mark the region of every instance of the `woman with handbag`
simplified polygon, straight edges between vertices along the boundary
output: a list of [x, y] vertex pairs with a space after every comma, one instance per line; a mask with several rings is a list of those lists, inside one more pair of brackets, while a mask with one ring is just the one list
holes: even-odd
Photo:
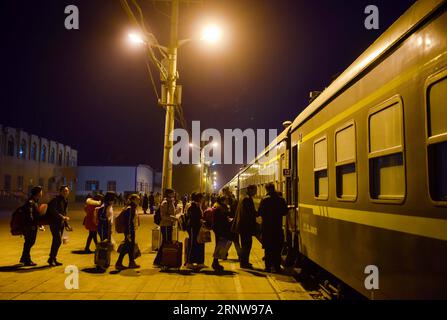
[[188, 222], [188, 226], [187, 231], [189, 236], [188, 241], [186, 256], [186, 267], [192, 269], [200, 269], [205, 267], [204, 263], [205, 249], [205, 242], [200, 240], [200, 233], [202, 226], [202, 212], [201, 208], [204, 198], [202, 193], [193, 193], [191, 197], [192, 197], [192, 202], [187, 211], [186, 215]]

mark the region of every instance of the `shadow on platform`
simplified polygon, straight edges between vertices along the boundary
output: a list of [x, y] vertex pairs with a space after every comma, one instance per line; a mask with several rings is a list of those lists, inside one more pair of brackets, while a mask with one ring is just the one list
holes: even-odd
[[101, 268], [95, 267], [91, 267], [93, 268], [85, 268], [80, 271], [92, 274], [104, 274], [108, 271], [106, 270]]
[[87, 252], [83, 250], [75, 250], [71, 251], [72, 254], [87, 255], [96, 253], [94, 251], [88, 252]]
[[15, 264], [17, 265], [7, 266], [0, 266], [0, 272], [11, 272], [24, 273], [36, 271], [43, 270], [51, 268], [49, 265], [45, 265], [32, 267], [28, 267], [24, 266], [21, 264]]

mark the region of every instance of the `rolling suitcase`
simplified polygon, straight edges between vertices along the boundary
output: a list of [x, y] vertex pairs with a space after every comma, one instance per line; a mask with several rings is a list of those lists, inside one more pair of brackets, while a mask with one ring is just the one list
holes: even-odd
[[182, 265], [182, 258], [183, 244], [180, 242], [176, 241], [172, 243], [167, 243], [162, 246], [162, 253], [161, 266], [165, 269], [171, 268], [175, 268], [180, 269]]
[[160, 231], [160, 227], [157, 227], [152, 230], [152, 237], [151, 250], [154, 251], [158, 251], [158, 250], [160, 246], [160, 237], [161, 232]]
[[105, 241], [99, 242], [96, 249], [95, 254], [95, 265], [99, 268], [103, 269], [107, 269], [110, 265], [111, 258], [111, 254], [113, 247], [112, 243], [110, 241], [106, 240]]
[[[172, 268], [180, 269], [182, 265], [183, 251], [183, 246], [182, 242], [177, 241], [173, 240], [172, 243], [164, 243], [161, 248], [162, 252], [161, 265], [163, 269], [167, 269]], [[178, 229], [174, 226], [173, 238], [175, 233], [178, 240]]]

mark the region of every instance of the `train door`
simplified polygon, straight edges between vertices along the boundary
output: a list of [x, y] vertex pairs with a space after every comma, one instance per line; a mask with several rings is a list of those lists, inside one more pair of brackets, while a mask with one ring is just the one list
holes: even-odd
[[286, 266], [293, 266], [296, 260], [298, 249], [298, 216], [297, 218], [298, 208], [299, 185], [298, 172], [298, 146], [296, 145], [291, 148], [290, 157], [290, 176], [287, 183], [288, 190], [287, 195], [287, 200], [289, 209], [286, 220], [286, 245], [287, 249], [286, 260]]

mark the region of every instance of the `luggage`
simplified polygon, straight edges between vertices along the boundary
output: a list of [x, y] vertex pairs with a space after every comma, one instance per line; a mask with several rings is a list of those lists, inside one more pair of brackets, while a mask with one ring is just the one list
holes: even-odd
[[162, 253], [161, 266], [165, 268], [176, 268], [180, 269], [182, 265], [182, 258], [183, 244], [180, 242], [176, 241], [172, 243], [165, 243], [162, 247]]
[[213, 241], [211, 239], [211, 233], [209, 229], [207, 229], [205, 225], [202, 225], [197, 236], [197, 243], [202, 244]]
[[127, 206], [126, 208], [122, 210], [120, 214], [115, 218], [115, 231], [118, 233], [124, 233], [125, 231], [126, 226], [125, 217], [125, 213], [128, 208]]
[[113, 249], [113, 246], [111, 242], [107, 240], [104, 241], [100, 242], [99, 242], [96, 249], [95, 254], [95, 265], [100, 268], [105, 269], [107, 269], [110, 265], [111, 257], [111, 253]]
[[160, 246], [160, 240], [161, 236], [160, 227], [155, 227], [157, 228], [152, 229], [152, 237], [151, 250], [154, 251], [158, 251], [158, 250]]

